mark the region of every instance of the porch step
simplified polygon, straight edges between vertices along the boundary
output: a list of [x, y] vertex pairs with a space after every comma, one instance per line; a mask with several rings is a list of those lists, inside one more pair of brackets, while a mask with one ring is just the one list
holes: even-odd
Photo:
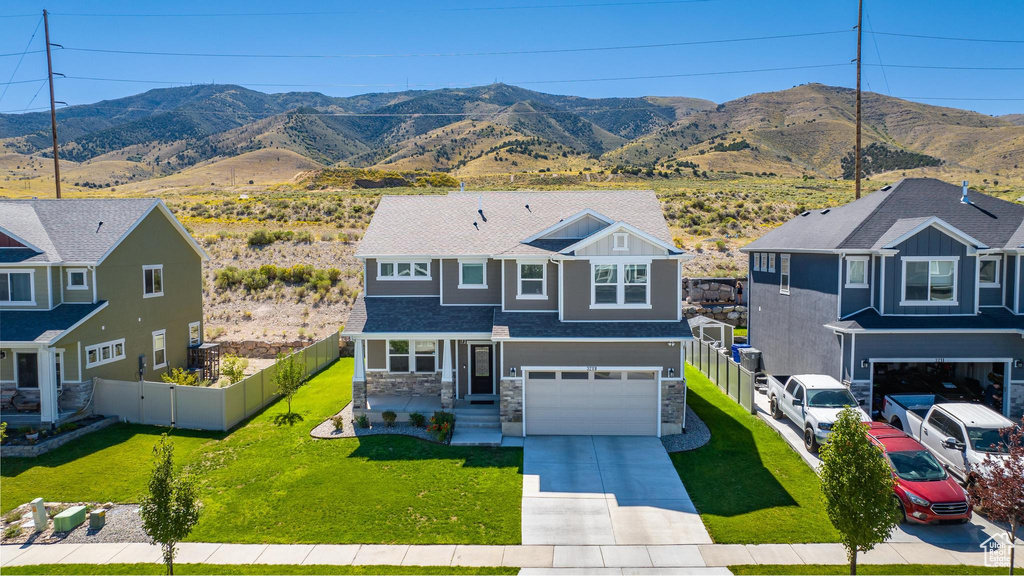
[[482, 421], [500, 421], [500, 413], [496, 411], [494, 412], [486, 412], [482, 413], [473, 411], [469, 412], [465, 412], [455, 411], [455, 417], [457, 422]]
[[502, 439], [502, 434], [500, 429], [483, 428], [467, 428], [457, 426], [449, 443], [453, 446], [500, 446]]
[[482, 421], [457, 421], [457, 425], [456, 428], [491, 429], [500, 429], [500, 420]]

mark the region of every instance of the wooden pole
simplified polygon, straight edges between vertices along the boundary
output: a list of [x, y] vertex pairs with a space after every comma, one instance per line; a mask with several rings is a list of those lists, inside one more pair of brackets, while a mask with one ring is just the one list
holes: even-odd
[[55, 103], [52, 60], [50, 38], [48, 23], [48, 12], [44, 8], [43, 12], [48, 70], [50, 100], [51, 116], [51, 126], [53, 145], [53, 152], [56, 198], [61, 199], [61, 187], [59, 163], [58, 150], [58, 142], [57, 127], [55, 111]]
[[862, 28], [863, 0], [858, 0], [857, 48], [856, 67], [856, 139], [855, 162], [855, 199], [861, 198], [861, 175], [862, 167], [861, 134], [862, 119], [861, 106], [861, 60]]

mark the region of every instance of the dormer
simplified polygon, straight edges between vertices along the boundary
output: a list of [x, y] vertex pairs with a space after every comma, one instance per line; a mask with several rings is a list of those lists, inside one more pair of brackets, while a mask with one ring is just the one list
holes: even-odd
[[591, 209], [587, 209], [560, 221], [553, 225], [523, 240], [524, 245], [539, 241], [547, 241], [580, 240], [588, 237], [612, 224], [613, 220]]
[[606, 226], [597, 232], [563, 248], [560, 253], [564, 255], [572, 255], [582, 258], [598, 257], [669, 256], [683, 253], [672, 244], [649, 234], [625, 222], [615, 222]]

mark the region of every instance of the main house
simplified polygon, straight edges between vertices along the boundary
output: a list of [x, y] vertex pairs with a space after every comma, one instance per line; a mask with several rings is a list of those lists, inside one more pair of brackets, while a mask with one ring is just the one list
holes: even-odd
[[950, 399], [984, 402], [1005, 415], [1019, 417], [1024, 410], [1024, 206], [986, 195], [934, 179], [905, 179], [842, 207], [805, 212], [743, 248], [749, 257], [749, 335], [752, 346], [761, 350], [765, 371], [778, 377], [800, 373], [829, 374], [849, 384], [857, 395], [878, 409], [885, 393], [937, 393]]
[[681, 311], [681, 263], [690, 258], [674, 245], [654, 192], [620, 191], [612, 192], [497, 192], [480, 195], [467, 193], [427, 196], [383, 196], [356, 254], [363, 264], [365, 293], [359, 297], [343, 333], [355, 340], [356, 367], [353, 382], [354, 413], [374, 415], [394, 405], [404, 412], [493, 404], [503, 434], [611, 434], [660, 435], [680, 432], [684, 411], [683, 342], [692, 336]]
[[161, 373], [187, 364], [187, 349], [202, 342], [202, 262], [206, 254], [159, 199], [65, 199], [61, 200], [0, 200], [0, 380], [3, 392], [3, 417], [8, 420], [19, 411], [31, 410], [42, 424], [53, 423], [88, 406], [94, 377], [123, 380], [160, 379]]

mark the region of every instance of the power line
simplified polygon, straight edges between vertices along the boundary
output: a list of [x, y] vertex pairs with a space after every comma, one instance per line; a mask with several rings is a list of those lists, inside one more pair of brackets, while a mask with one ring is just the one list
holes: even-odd
[[879, 31], [873, 31], [872, 34], [877, 35], [912, 38], [967, 42], [996, 43], [1024, 44], [1024, 39], [1006, 39], [984, 38], [954, 37], [917, 34], [900, 33]]
[[24, 59], [25, 55], [32, 44], [42, 22], [42, 17], [40, 19], [31, 35], [29, 40], [21, 54], [8, 82], [4, 86], [3, 92], [0, 95], [0, 101], [1, 103], [8, 90]]
[[849, 33], [848, 29], [828, 31], [738, 38], [643, 44], [593, 47], [471, 52], [403, 53], [295, 54], [211, 53], [146, 51], [68, 47], [64, 50], [81, 52], [137, 55], [187, 57], [222, 58], [312, 59], [357, 58], [404, 58], [427, 57], [464, 57], [487, 56], [530, 55], [644, 49], [759, 41], [811, 37]]
[[4, 53], [0, 53], [0, 57], [7, 57], [22, 56], [27, 54], [31, 54], [44, 53], [46, 49], [39, 49], [35, 50], [27, 50], [22, 52]]
[[[876, 36], [872, 35], [872, 39], [885, 85], [887, 94], [891, 96], [891, 91], [883, 63], [881, 58]], [[868, 30], [870, 34], [872, 27], [870, 17], [868, 13], [864, 13], [867, 18]]]
[[893, 97], [908, 100], [938, 100], [961, 101], [1024, 101], [1024, 98], [1010, 98], [988, 97], [932, 97], [910, 96], [895, 96]]
[[0, 85], [5, 86], [16, 84], [25, 84], [37, 82], [41, 80], [46, 80], [46, 78], [40, 79], [36, 79], [11, 81], [0, 83]]
[[[1023, 71], [1024, 67], [988, 67], [966, 66], [925, 65], [889, 64], [885, 66], [892, 68], [918, 69], [937, 70], [953, 70], [976, 71]], [[864, 66], [882, 66], [879, 64], [873, 64], [865, 63]]]

